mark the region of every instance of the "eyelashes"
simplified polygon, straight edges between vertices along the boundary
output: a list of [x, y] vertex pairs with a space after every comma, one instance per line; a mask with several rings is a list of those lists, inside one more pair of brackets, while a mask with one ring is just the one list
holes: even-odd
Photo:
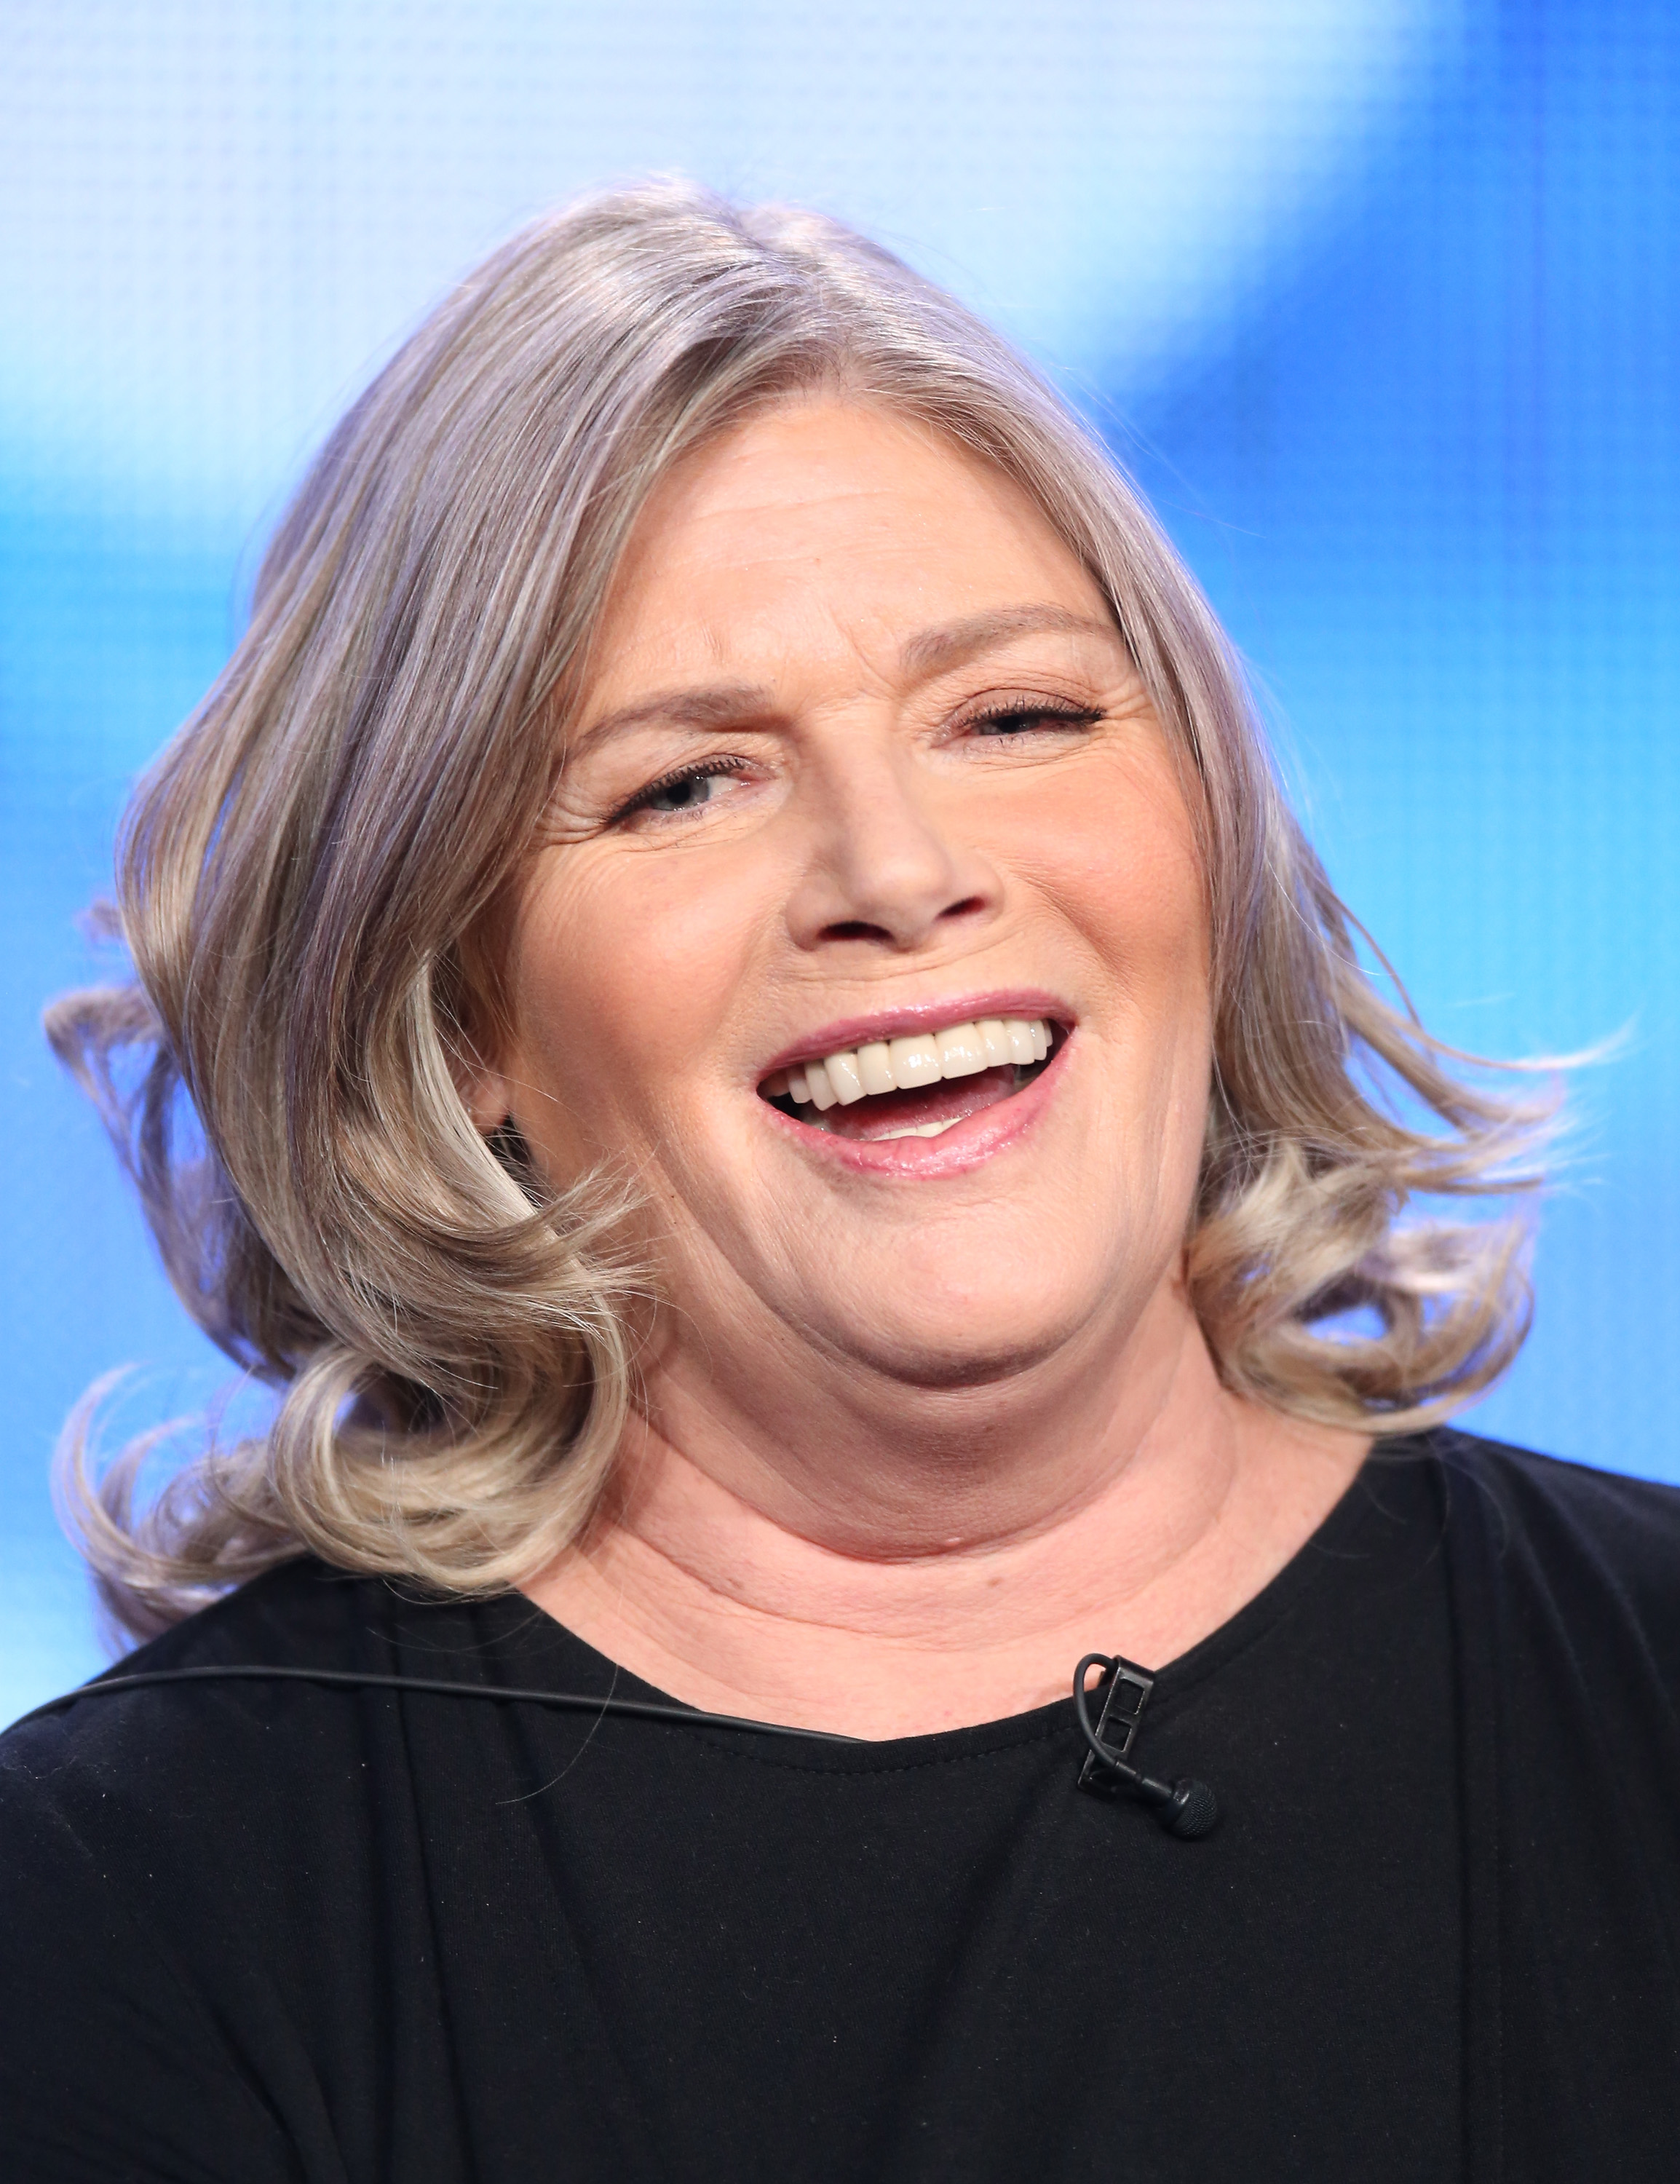
[[[679, 793], [715, 780], [743, 774], [748, 770], [748, 761], [737, 757], [725, 755], [713, 759], [694, 761], [671, 771], [638, 790], [609, 815], [609, 824], [616, 824], [645, 811], [657, 812], [657, 816], [676, 816], [687, 811], [701, 809], [710, 800], [709, 795], [684, 796]], [[676, 799], [665, 812], [658, 812], [658, 800], [667, 797]]]
[[1048, 722], [1061, 728], [1088, 727], [1095, 725], [1104, 717], [1099, 709], [1049, 704], [1040, 701], [1009, 700], [969, 716], [959, 725], [970, 730], [993, 726], [1006, 734], [1021, 733], [1024, 726]]

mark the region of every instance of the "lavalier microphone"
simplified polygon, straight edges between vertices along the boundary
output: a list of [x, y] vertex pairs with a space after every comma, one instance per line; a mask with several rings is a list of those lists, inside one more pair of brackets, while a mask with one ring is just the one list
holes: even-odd
[[[1078, 1725], [1088, 1748], [1077, 1786], [1095, 1795], [1128, 1794], [1150, 1808], [1160, 1825], [1173, 1836], [1190, 1841], [1207, 1835], [1217, 1823], [1220, 1811], [1217, 1797], [1207, 1783], [1185, 1776], [1171, 1784], [1149, 1775], [1131, 1763], [1129, 1757], [1143, 1712], [1154, 1688], [1154, 1676], [1120, 1657], [1093, 1652], [1080, 1660], [1073, 1681], [1073, 1698]], [[1096, 1687], [1104, 1702], [1096, 1724], [1092, 1724], [1088, 1678], [1093, 1666], [1104, 1671], [1104, 1680]]]

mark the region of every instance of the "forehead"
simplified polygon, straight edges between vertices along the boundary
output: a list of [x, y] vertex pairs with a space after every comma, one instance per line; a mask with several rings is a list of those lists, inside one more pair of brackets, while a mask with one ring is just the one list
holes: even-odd
[[873, 404], [809, 397], [767, 408], [682, 460], [659, 484], [643, 509], [616, 575], [595, 649], [594, 700], [612, 704], [650, 669], [773, 671], [797, 658], [898, 655], [910, 632], [1035, 602], [1065, 608], [1070, 619], [1112, 626], [1100, 588], [1023, 488], [930, 429]]

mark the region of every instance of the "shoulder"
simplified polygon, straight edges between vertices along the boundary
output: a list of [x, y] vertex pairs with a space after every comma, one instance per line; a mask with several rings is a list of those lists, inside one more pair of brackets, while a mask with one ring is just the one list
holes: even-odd
[[[271, 1876], [304, 1860], [320, 1863], [319, 1784], [356, 1780], [369, 1757], [370, 1725], [387, 1764], [393, 1733], [356, 1702], [328, 1704], [309, 1682], [213, 1679], [125, 1687], [124, 1677], [245, 1663], [387, 1671], [409, 1609], [393, 1588], [302, 1558], [265, 1574], [119, 1662], [110, 1673], [0, 1735], [0, 1887], [47, 1932], [76, 1933], [90, 1962], [136, 1964], [167, 1955], [156, 1937], [196, 1933], [214, 1904], [223, 1924], [257, 1935], [273, 1913]], [[17, 1931], [0, 1936], [0, 1968], [23, 1945]]]
[[[307, 1994], [307, 1955], [332, 1918], [345, 1924], [356, 1908], [343, 1861], [323, 1861], [309, 1820], [310, 1791], [323, 1761], [346, 1772], [341, 1715], [257, 1685], [214, 1682], [116, 1690], [95, 1682], [59, 1708], [12, 1725], [0, 1742], [0, 2103], [8, 2138], [29, 2176], [137, 2175], [205, 2177], [235, 2173], [255, 2184], [298, 2174], [252, 2060], [291, 2056]], [[247, 1661], [304, 1664], [341, 1656], [380, 1614], [381, 1587], [301, 1562], [273, 1571], [120, 1662], [110, 1676]], [[297, 1916], [298, 1864], [323, 1867], [321, 1886]]]
[[1518, 1598], [1545, 1599], [1561, 1613], [1577, 1608], [1606, 1612], [1664, 1641], [1663, 1650], [1680, 1659], [1680, 1486], [1619, 1474], [1446, 1428], [1388, 1446], [1395, 1450], [1427, 1453], [1439, 1462], [1444, 1480], [1450, 1533], [1475, 1529], [1484, 1545], [1483, 1567], [1502, 1589]]
[[1423, 1437], [1449, 1472], [1480, 1490], [1493, 1507], [1546, 1544], [1625, 1559], [1633, 1567], [1680, 1579], [1680, 1485], [1626, 1475], [1446, 1428]]
[[348, 1576], [310, 1558], [300, 1558], [268, 1572], [120, 1660], [107, 1674], [0, 1734], [0, 1856], [8, 1848], [8, 1815], [46, 1803], [69, 1814], [80, 1805], [129, 1809], [159, 1795], [179, 1802], [179, 1792], [199, 1776], [222, 1775], [256, 1732], [273, 1726], [275, 1692], [255, 1685], [229, 1682], [194, 1687], [192, 1704], [170, 1686], [126, 1689], [120, 1680], [136, 1674], [245, 1663], [321, 1665], [364, 1661], [370, 1639], [398, 1605], [377, 1581]]
[[1570, 1540], [1643, 1557], [1680, 1571], [1680, 1487], [1656, 1479], [1637, 1479], [1499, 1441], [1449, 1425], [1419, 1437], [1450, 1473], [1477, 1485], [1499, 1507]]

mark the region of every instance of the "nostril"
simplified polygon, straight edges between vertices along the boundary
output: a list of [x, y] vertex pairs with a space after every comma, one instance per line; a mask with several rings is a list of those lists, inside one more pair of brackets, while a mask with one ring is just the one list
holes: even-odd
[[824, 938], [842, 940], [859, 940], [892, 944], [893, 937], [885, 928], [860, 920], [849, 920], [831, 924], [824, 928]]
[[[822, 928], [822, 938], [828, 940], [859, 941], [898, 947], [913, 944], [917, 936], [897, 933], [884, 925], [859, 918], [832, 922]], [[961, 919], [983, 913], [986, 908], [984, 899], [976, 894], [952, 904], [937, 913], [937, 923]]]

